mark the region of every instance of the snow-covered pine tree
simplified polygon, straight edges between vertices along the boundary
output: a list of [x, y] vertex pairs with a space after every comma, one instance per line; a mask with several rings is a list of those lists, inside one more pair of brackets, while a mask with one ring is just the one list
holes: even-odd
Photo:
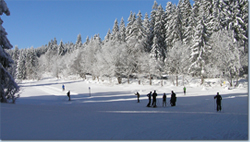
[[185, 27], [187, 27], [189, 24], [191, 22], [189, 17], [191, 16], [192, 11], [192, 7], [190, 1], [191, 0], [183, 0], [181, 9], [182, 19], [181, 18], [182, 22], [182, 26]]
[[[7, 33], [3, 27], [2, 26], [3, 22], [1, 18], [0, 19], [0, 101], [3, 102], [8, 102], [8, 99], [11, 99], [14, 104], [16, 99], [16, 98], [15, 94], [19, 91], [19, 88], [14, 79], [7, 70], [8, 66], [9, 68], [13, 62], [13, 61], [10, 56], [5, 50], [10, 49], [13, 47], [10, 43], [7, 37], [6, 38]], [[0, 3], [0, 14], [1, 16], [4, 12], [8, 17], [10, 14], [10, 12], [4, 0], [1, 0]]]
[[209, 16], [207, 16], [207, 19], [209, 19], [208, 22], [209, 27], [211, 28], [211, 32], [216, 32], [222, 29], [223, 28], [221, 24], [221, 18], [220, 9], [219, 2], [218, 0], [214, 0], [210, 3], [212, 6], [211, 11]]
[[183, 37], [184, 33], [182, 32], [182, 28], [181, 15], [180, 10], [177, 6], [177, 8], [173, 8], [172, 12], [169, 16], [169, 13], [166, 20], [170, 20], [166, 22], [168, 23], [166, 25], [165, 23], [166, 32], [166, 36], [165, 41], [167, 45], [167, 48], [170, 50], [173, 46], [174, 43], [178, 41], [182, 41], [183, 43]]
[[192, 39], [193, 31], [194, 27], [192, 19], [193, 20], [192, 16], [191, 18], [192, 12], [192, 8], [191, 4], [189, 0], [184, 0], [182, 4], [181, 9], [182, 19], [181, 17], [182, 22], [183, 38], [183, 44], [185, 44], [187, 48], [190, 43]]
[[223, 14], [225, 18], [224, 19], [224, 23], [226, 28], [234, 31], [234, 38], [240, 43], [244, 45], [244, 43], [248, 42], [248, 36], [247, 32], [248, 26], [247, 18], [245, 17], [248, 17], [248, 10], [246, 9], [246, 5], [248, 5], [248, 4], [247, 0], [240, 0], [235, 1], [231, 0], [226, 0], [228, 1], [223, 1], [221, 4]]
[[87, 35], [86, 40], [83, 44], [84, 48], [85, 47], [90, 43], [89, 35], [88, 37]]
[[103, 44], [104, 44], [110, 41], [111, 37], [111, 34], [110, 29], [109, 29], [105, 37], [104, 36]]
[[242, 33], [247, 37], [242, 39], [244, 40], [242, 42], [244, 43], [240, 43], [244, 46], [244, 53], [248, 54], [248, 31], [249, 23], [248, 25], [249, 18], [248, 20], [249, 14], [249, 1], [247, 0], [239, 0], [240, 9], [241, 9], [239, 14], [242, 19], [243, 22], [241, 22], [241, 25], [245, 32]]
[[202, 21], [201, 19], [196, 27], [194, 37], [194, 42], [192, 46], [191, 47], [191, 55], [190, 61], [191, 59], [191, 64], [189, 67], [188, 72], [189, 72], [194, 75], [202, 77], [201, 78], [201, 83], [202, 85], [204, 81], [204, 77], [206, 74], [205, 66], [208, 64], [208, 59], [210, 55], [211, 51], [211, 47], [209, 44], [209, 36], [211, 36], [207, 33], [203, 18]]
[[110, 41], [111, 35], [110, 29], [109, 29], [105, 37], [104, 38], [103, 44], [104, 44]]
[[150, 55], [151, 54], [159, 61], [164, 61], [166, 57], [166, 52], [165, 35], [165, 31], [166, 31], [164, 26], [165, 24], [165, 14], [163, 9], [161, 5], [159, 5], [157, 10], [155, 14], [155, 18], [154, 33], [153, 43], [151, 51]]
[[170, 2], [168, 2], [166, 6], [165, 15], [165, 26], [164, 24], [166, 31], [165, 41], [166, 45], [167, 51], [170, 50], [171, 46], [172, 37], [169, 35], [171, 35], [171, 31], [173, 31], [171, 24], [172, 20], [173, 17], [175, 12], [176, 6], [174, 5]]
[[126, 74], [127, 77], [129, 82], [129, 76], [133, 73], [139, 73], [136, 71], [140, 70], [138, 68], [138, 59], [140, 55], [141, 57], [141, 53], [145, 52], [146, 46], [146, 32], [144, 27], [142, 23], [142, 15], [140, 11], [139, 11], [136, 19], [131, 26], [130, 31], [126, 33], [127, 37], [126, 39], [127, 45], [128, 56], [126, 64], [127, 68], [125, 68]]
[[56, 37], [55, 36], [52, 44], [52, 49], [55, 51], [57, 51], [58, 45]]
[[16, 78], [20, 80], [22, 80], [26, 79], [26, 67], [25, 63], [26, 53], [23, 53], [27, 50], [21, 50], [20, 52], [18, 61], [16, 71]]
[[193, 8], [191, 14], [189, 18], [189, 22], [187, 26], [185, 27], [184, 28], [184, 34], [183, 45], [184, 43], [187, 47], [191, 47], [189, 46], [191, 45], [193, 41], [193, 37], [196, 25], [195, 11], [194, 13]]
[[151, 51], [153, 43], [154, 35], [154, 30], [155, 22], [156, 12], [158, 7], [158, 3], [155, 1], [157, 0], [155, 0], [153, 5], [152, 7], [152, 11], [151, 11], [149, 20], [150, 22], [149, 24], [150, 32], [147, 39], [148, 43], [149, 48], [150, 46], [150, 51]]
[[10, 66], [7, 70], [11, 75], [13, 78], [16, 78], [16, 72], [17, 64], [19, 56], [19, 51], [18, 46], [15, 46], [14, 50], [7, 50], [7, 53], [10, 55], [14, 62], [11, 66], [11, 68]]
[[81, 34], [78, 34], [76, 43], [75, 44], [75, 45], [77, 49], [82, 48], [82, 41]]
[[169, 50], [173, 47], [173, 44], [177, 41], [181, 39], [179, 36], [180, 35], [179, 32], [180, 29], [178, 28], [181, 26], [180, 19], [180, 12], [176, 6], [171, 6], [173, 5], [169, 2], [167, 5], [166, 13], [167, 15], [165, 20], [167, 23], [165, 24], [166, 32], [165, 40], [167, 47], [168, 51]]
[[165, 37], [165, 31], [166, 33], [165, 26], [165, 14], [163, 9], [161, 5], [159, 5], [156, 11], [154, 19], [155, 20], [154, 31], [153, 29], [154, 33], [153, 43], [151, 47], [152, 47], [150, 53], [151, 55], [149, 56], [155, 57], [156, 60], [163, 62], [165, 60], [166, 56], [167, 48], [166, 50]]
[[28, 49], [25, 61], [26, 70], [26, 74], [28, 79], [37, 79], [37, 75], [38, 67], [39, 66], [38, 63], [38, 59], [36, 53], [35, 55], [35, 51], [33, 47], [29, 48], [31, 49]]
[[126, 30], [126, 42], [128, 38], [131, 38], [127, 36], [130, 35], [132, 30], [132, 27], [136, 19], [135, 13], [133, 14], [131, 10], [130, 15], [131, 16], [129, 16], [127, 25]]
[[19, 59], [19, 52], [20, 52], [17, 45], [16, 47], [15, 45], [15, 48], [13, 52], [13, 60], [16, 61]]
[[118, 21], [119, 20], [115, 19], [114, 24], [111, 35], [111, 40], [116, 41], [120, 41], [120, 37], [119, 28]]
[[120, 37], [121, 42], [125, 42], [126, 40], [126, 28], [125, 23], [123, 17], [121, 19], [119, 31]]
[[64, 45], [62, 40], [61, 40], [59, 45], [58, 48], [58, 55], [61, 56], [62, 56], [66, 53]]
[[150, 23], [148, 16], [148, 15], [146, 12], [145, 15], [142, 25], [143, 24], [144, 29], [145, 27], [146, 36], [146, 40], [145, 44], [146, 44], [145, 50], [146, 52], [150, 52], [151, 50], [151, 48], [150, 43], [151, 43], [150, 39], [151, 35], [149, 34], [151, 34]]

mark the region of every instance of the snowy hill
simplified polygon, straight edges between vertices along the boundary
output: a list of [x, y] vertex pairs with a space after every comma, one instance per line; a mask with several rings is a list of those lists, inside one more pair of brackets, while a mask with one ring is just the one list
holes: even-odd
[[[19, 83], [21, 90], [20, 97], [15, 104], [1, 104], [1, 139], [4, 140], [247, 140], [249, 136], [248, 123], [248, 118], [249, 114], [248, 103], [249, 98], [247, 88], [248, 82], [241, 80], [240, 87], [229, 89], [225, 85], [221, 87], [216, 79], [207, 80], [207, 86], [201, 88], [195, 80], [190, 80], [187, 86], [187, 94], [183, 95], [183, 86], [177, 87], [166, 81], [162, 87], [159, 80], [154, 80], [152, 86], [145, 84], [139, 86], [135, 79], [130, 85], [126, 83], [119, 85], [106, 81], [102, 82], [94, 81], [90, 79], [83, 81], [77, 78], [69, 79], [45, 78], [39, 81], [28, 81]], [[157, 108], [147, 107], [148, 99], [146, 95], [152, 90], [157, 90]], [[218, 91], [222, 96], [222, 112], [215, 111], [215, 102], [214, 97]], [[177, 105], [174, 107], [170, 107], [169, 102], [171, 90], [174, 90], [177, 95]], [[167, 93], [167, 107], [162, 107], [162, 97], [163, 93]], [[137, 103], [137, 99], [134, 93], [138, 91], [141, 94], [140, 103]], [[71, 92], [71, 101], [68, 101], [66, 93], [69, 89]], [[65, 84], [66, 90], [62, 91], [62, 84]]]

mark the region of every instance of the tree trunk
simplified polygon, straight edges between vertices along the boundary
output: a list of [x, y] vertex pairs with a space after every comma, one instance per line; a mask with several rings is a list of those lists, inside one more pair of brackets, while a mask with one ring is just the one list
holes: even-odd
[[204, 78], [202, 74], [201, 77], [201, 86], [204, 82]]
[[176, 75], [176, 86], [178, 86], [178, 75]]
[[238, 85], [239, 76], [239, 72], [241, 71], [237, 70], [236, 77], [236, 82], [235, 86], [236, 88], [239, 84]]
[[173, 85], [175, 85], [174, 77], [172, 73], [171, 78]]
[[150, 82], [150, 85], [152, 85], [152, 78], [150, 74], [149, 78]]
[[130, 84], [129, 76], [128, 74], [127, 79], [128, 84]]
[[121, 77], [117, 77], [118, 83], [119, 84], [123, 83], [122, 82], [122, 78]]

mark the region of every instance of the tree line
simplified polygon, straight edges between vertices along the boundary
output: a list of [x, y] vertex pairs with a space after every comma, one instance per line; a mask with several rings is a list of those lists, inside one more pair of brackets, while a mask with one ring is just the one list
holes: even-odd
[[38, 48], [19, 49], [16, 46], [14, 50], [8, 51], [14, 61], [12, 67], [8, 68], [9, 72], [17, 79], [38, 79], [46, 72], [50, 72], [56, 77], [72, 75], [78, 75], [84, 79], [88, 75], [92, 75], [93, 79], [98, 79], [104, 77], [112, 78], [116, 76], [118, 83], [122, 83], [122, 78], [127, 78], [128, 82], [130, 78], [137, 78], [139, 82], [143, 79], [149, 79], [151, 84], [151, 79], [155, 77], [161, 78], [165, 74], [175, 76], [176, 80], [176, 85], [178, 85], [178, 76], [185, 75], [197, 76], [201, 78], [201, 85], [207, 77], [220, 77], [228, 80], [231, 86], [233, 85], [233, 79], [237, 81], [240, 76], [247, 73], [248, 65], [248, 0], [195, 0], [192, 6], [189, 0], [180, 0], [177, 6], [168, 1], [165, 9], [155, 1], [149, 16], [146, 12], [144, 17], [141, 12], [136, 13], [130, 12], [126, 26], [123, 18], [119, 21], [115, 19], [112, 30], [109, 29], [103, 41], [97, 33], [92, 38], [87, 37], [84, 43], [80, 34], [77, 37], [76, 43], [64, 43], [60, 41], [59, 45], [56, 38], [52, 39], [49, 43]]

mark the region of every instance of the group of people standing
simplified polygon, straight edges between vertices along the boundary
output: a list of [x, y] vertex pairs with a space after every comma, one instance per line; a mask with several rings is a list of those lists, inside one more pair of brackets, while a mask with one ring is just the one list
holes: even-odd
[[[156, 103], [156, 99], [157, 95], [156, 90], [154, 90], [153, 94], [151, 90], [149, 94], [147, 94], [149, 101], [147, 105], [147, 107], [152, 107], [150, 106], [155, 107], [157, 107]], [[175, 106], [177, 104], [175, 104], [177, 99], [176, 94], [172, 91], [170, 102], [171, 106]], [[167, 104], [166, 102], [167, 98], [166, 93], [164, 93], [162, 99], [163, 100], [162, 103], [163, 108], [165, 105], [165, 108]], [[151, 104], [151, 97], [153, 97], [153, 101], [151, 106]]]
[[[149, 102], [148, 101], [147, 107], [157, 107], [156, 103], [156, 99], [157, 95], [156, 90], [154, 90], [153, 94], [151, 90], [149, 94], [147, 94]], [[214, 96], [214, 99], [216, 99], [217, 109], [217, 111], [221, 111], [222, 108], [221, 103], [222, 98], [221, 95], [220, 96], [218, 91], [216, 96]], [[173, 92], [175, 91], [171, 91], [170, 105], [172, 106], [176, 106], [176, 104], [177, 98], [175, 93]], [[164, 92], [162, 99], [162, 106], [165, 107], [166, 107], [167, 103], [166, 104], [167, 98], [166, 92], [165, 94]], [[140, 100], [139, 101], [140, 94], [138, 92], [134, 95], [137, 95], [137, 100], [139, 104]], [[184, 94], [185, 96], [186, 94], [186, 87], [183, 88]], [[151, 97], [153, 97], [153, 101], [151, 106], [151, 104]]]

